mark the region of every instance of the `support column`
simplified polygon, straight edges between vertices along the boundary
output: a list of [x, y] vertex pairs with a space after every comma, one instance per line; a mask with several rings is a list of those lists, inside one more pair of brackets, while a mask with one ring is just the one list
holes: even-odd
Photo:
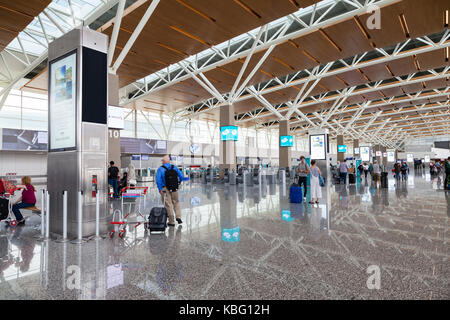
[[[108, 163], [113, 160], [118, 168], [121, 168], [121, 159], [120, 154], [121, 156], [120, 145], [120, 129], [109, 128], [108, 143]], [[119, 106], [119, 79], [117, 75], [109, 73], [108, 76], [108, 106]]]
[[[341, 152], [337, 151], [337, 161], [342, 162], [345, 160], [345, 152]], [[337, 149], [339, 145], [344, 145], [344, 136], [342, 135], [337, 135]]]
[[[224, 141], [220, 140], [220, 160], [219, 169], [220, 167], [219, 177], [223, 179], [224, 173], [224, 169], [234, 170], [236, 173], [236, 145], [235, 141]], [[220, 127], [227, 126], [235, 126], [234, 111], [234, 105], [229, 105], [220, 107]]]
[[378, 164], [381, 164], [382, 158], [382, 156], [381, 145], [375, 145], [374, 150], [375, 148], [376, 161], [377, 159]]
[[[359, 139], [354, 139], [353, 142], [353, 155], [356, 159], [356, 157], [360, 157], [359, 146]], [[355, 149], [358, 149], [358, 153], [355, 152]]]
[[384, 145], [382, 148], [382, 159], [383, 159], [382, 163], [384, 167], [387, 167], [387, 149]]
[[[290, 168], [291, 152], [290, 147], [280, 147], [280, 137], [278, 142], [279, 148], [279, 168]], [[292, 135], [290, 133], [289, 120], [280, 120], [279, 123], [279, 137], [284, 136], [288, 136]]]

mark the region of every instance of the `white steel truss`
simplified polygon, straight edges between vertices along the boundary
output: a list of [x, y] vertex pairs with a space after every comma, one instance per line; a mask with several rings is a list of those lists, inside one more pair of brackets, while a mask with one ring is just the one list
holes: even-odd
[[[311, 71], [307, 69], [299, 71], [284, 77], [278, 77], [254, 86], [257, 90], [257, 95], [264, 95], [295, 86], [301, 85], [305, 86], [313, 81], [317, 81], [324, 78], [337, 75], [362, 68], [367, 67], [433, 51], [450, 47], [450, 30], [446, 29], [435, 42], [431, 41], [429, 37], [420, 37], [415, 39], [415, 43], [423, 43], [423, 46], [413, 49], [407, 49], [406, 47], [411, 41], [410, 39], [396, 45], [394, 50], [384, 50], [380, 49], [356, 55], [347, 59], [340, 59], [326, 64], [322, 66], [316, 66]], [[297, 96], [293, 103], [297, 100], [297, 105], [291, 105], [287, 111], [289, 116], [293, 114], [293, 110], [318, 103], [331, 101], [337, 98], [343, 98], [344, 92], [349, 95], [358, 95], [379, 90], [378, 88], [385, 89], [401, 85], [412, 80], [416, 75], [422, 73], [416, 72], [405, 77], [395, 76], [396, 84], [390, 83], [393, 79], [387, 79], [373, 82], [368, 84], [364, 84], [365, 89], [358, 89], [359, 86], [348, 87], [340, 91], [336, 90], [340, 95], [332, 95], [328, 92], [319, 96], [318, 98], [312, 97], [310, 101], [301, 103], [301, 101], [305, 100], [310, 92], [305, 92], [299, 91], [304, 95], [301, 97]], [[201, 102], [193, 104], [179, 111], [182, 117], [190, 117], [216, 109], [225, 104], [216, 98], [210, 98]], [[254, 95], [248, 94], [249, 88], [246, 88], [240, 96], [233, 101], [239, 102], [251, 99]], [[436, 75], [436, 70], [428, 70], [432, 75]], [[259, 115], [261, 117], [270, 115], [270, 113]], [[241, 120], [241, 122], [250, 121], [252, 119]], [[375, 58], [367, 59], [367, 58], [375, 55]], [[307, 76], [299, 77], [306, 74]]]
[[[333, 1], [322, 1], [312, 6], [307, 7], [264, 26], [263, 31], [258, 38], [261, 27], [251, 31], [246, 34], [212, 47], [200, 53], [187, 58], [181, 62], [185, 66], [190, 66], [194, 74], [206, 72], [215, 68], [246, 57], [250, 54], [262, 51], [267, 49], [266, 53], [259, 63], [262, 64], [274, 47], [282, 43], [299, 37], [340, 22], [357, 15], [368, 13], [374, 5], [380, 8], [397, 2], [400, 0], [366, 0], [363, 6], [356, 0], [335, 0]], [[177, 63], [137, 81], [130, 85], [123, 88], [121, 105], [125, 105], [150, 94], [191, 78], [192, 74], [187, 73]], [[233, 101], [238, 100], [245, 91], [245, 83], [231, 96]], [[340, 4], [345, 4], [339, 7], [339, 13], [331, 15], [332, 10]], [[303, 21], [307, 15], [311, 17], [309, 22]]]
[[[8, 64], [4, 61], [5, 67], [9, 76], [6, 80], [1, 82], [3, 87], [0, 92], [1, 102], [4, 102], [5, 97], [19, 80], [23, 78], [32, 71], [48, 57], [48, 43], [68, 32], [78, 26], [84, 25], [88, 25], [95, 21], [107, 11], [117, 4], [119, 0], [104, 0], [101, 4], [86, 16], [83, 20], [74, 15], [73, 9], [68, 13], [59, 9], [52, 3], [34, 19], [39, 22], [39, 31], [36, 26], [30, 27], [31, 24], [18, 34], [16, 38], [20, 46], [20, 51], [10, 49], [6, 49], [0, 54], [3, 58], [5, 52], [22, 63], [22, 69], [14, 74], [8, 70]], [[43, 50], [39, 56], [32, 55], [23, 44], [25, 39], [33, 42]], [[57, 29], [59, 32], [51, 36], [49, 32], [50, 29]], [[4, 105], [0, 102], [0, 109]], [[68, 7], [72, 7], [71, 2]], [[44, 39], [43, 41], [38, 39]]]

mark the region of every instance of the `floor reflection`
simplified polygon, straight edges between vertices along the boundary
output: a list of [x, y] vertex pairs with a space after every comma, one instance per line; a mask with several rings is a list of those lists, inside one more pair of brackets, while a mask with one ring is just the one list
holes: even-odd
[[[149, 234], [141, 225], [135, 228], [139, 216], [131, 214], [126, 239], [117, 238], [90, 241], [82, 245], [49, 241], [37, 241], [40, 219], [35, 216], [28, 218], [26, 227], [11, 229], [1, 224], [0, 235], [0, 299], [279, 299], [420, 299], [449, 299], [450, 265], [448, 239], [448, 220], [450, 216], [450, 194], [437, 190], [440, 177], [427, 177], [426, 172], [411, 173], [406, 181], [396, 181], [389, 176], [388, 188], [379, 188], [369, 178], [358, 179], [354, 185], [327, 185], [323, 190], [323, 197], [319, 204], [309, 204], [310, 195], [301, 203], [289, 203], [289, 186], [277, 184], [257, 184], [253, 186], [188, 183], [183, 185], [180, 191], [183, 225], [167, 229], [166, 234]], [[163, 205], [153, 186], [144, 203], [111, 202], [111, 209], [148, 213], [151, 207]], [[382, 289], [373, 291], [366, 288], [366, 268], [371, 265], [379, 265], [382, 271]]]

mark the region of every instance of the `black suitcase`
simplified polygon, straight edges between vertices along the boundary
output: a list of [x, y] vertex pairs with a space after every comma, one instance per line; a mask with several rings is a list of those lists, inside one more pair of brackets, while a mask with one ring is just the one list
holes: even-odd
[[148, 229], [152, 232], [165, 232], [167, 225], [168, 214], [166, 208], [164, 207], [154, 207], [150, 212], [148, 224]]
[[355, 179], [356, 175], [351, 173], [348, 175], [349, 179], [349, 184], [355, 184], [356, 182], [356, 177]]
[[5, 219], [8, 217], [9, 211], [9, 201], [8, 199], [0, 198], [0, 221]]

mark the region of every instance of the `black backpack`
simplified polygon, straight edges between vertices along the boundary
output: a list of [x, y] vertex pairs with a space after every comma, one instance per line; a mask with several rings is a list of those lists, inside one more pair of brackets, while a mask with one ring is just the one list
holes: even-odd
[[172, 164], [170, 169], [168, 169], [164, 166], [161, 166], [166, 170], [165, 173], [165, 185], [167, 189], [171, 192], [175, 192], [178, 190], [179, 184], [178, 175]]

